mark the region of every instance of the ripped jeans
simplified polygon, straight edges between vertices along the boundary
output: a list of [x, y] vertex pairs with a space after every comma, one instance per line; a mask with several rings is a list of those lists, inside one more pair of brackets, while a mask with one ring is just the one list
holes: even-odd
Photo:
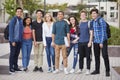
[[78, 43], [75, 44], [71, 43], [70, 42], [70, 46], [67, 50], [67, 54], [68, 52], [67, 56], [69, 56], [72, 49], [73, 47], [74, 54], [73, 67], [71, 68], [75, 69], [77, 63], [78, 57]]

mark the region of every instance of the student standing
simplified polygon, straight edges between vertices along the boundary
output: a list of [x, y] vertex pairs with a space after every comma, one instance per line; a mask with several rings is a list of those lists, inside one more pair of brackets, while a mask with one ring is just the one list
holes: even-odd
[[66, 21], [63, 20], [64, 16], [64, 12], [63, 11], [59, 11], [57, 14], [58, 21], [54, 23], [53, 27], [52, 36], [52, 46], [55, 47], [55, 66], [56, 70], [52, 73], [58, 73], [59, 71], [59, 62], [60, 54], [60, 50], [62, 50], [63, 61], [64, 67], [64, 73], [67, 74], [68, 74], [67, 67], [67, 55], [65, 43], [64, 38], [65, 37], [67, 36], [68, 42], [69, 45], [70, 41], [69, 35], [70, 37], [69, 32], [69, 27]]
[[23, 22], [22, 18], [21, 18], [23, 13], [23, 9], [19, 7], [16, 9], [16, 16], [15, 16], [10, 20], [9, 27], [9, 37], [10, 49], [9, 64], [9, 73], [14, 73], [16, 71], [21, 71], [18, 67], [18, 57], [20, 52], [21, 46], [22, 42], [21, 44], [22, 39], [23, 27]]
[[[44, 17], [44, 22], [42, 27], [43, 31], [43, 42], [46, 52], [47, 56], [48, 68], [48, 72], [51, 72], [55, 70], [55, 54], [54, 49], [51, 45], [52, 41], [52, 32], [54, 20], [50, 13], [46, 13], [46, 15]], [[53, 65], [51, 67], [51, 60], [52, 62]], [[53, 70], [52, 68], [53, 66]]]
[[69, 28], [70, 26], [70, 46], [67, 50], [68, 53], [67, 54], [68, 57], [73, 47], [74, 54], [73, 55], [74, 59], [73, 62], [73, 66], [70, 72], [70, 73], [74, 73], [75, 72], [75, 68], [77, 63], [78, 57], [78, 38], [79, 40], [78, 33], [79, 35], [78, 26], [78, 22], [76, 18], [77, 17], [71, 16], [68, 18], [69, 24], [70, 22]]
[[34, 22], [33, 20], [32, 27], [33, 36], [34, 50], [34, 61], [35, 67], [33, 71], [35, 72], [39, 70], [41, 72], [43, 72], [42, 65], [43, 67], [43, 52], [44, 48], [42, 34], [42, 29], [43, 19], [42, 21], [43, 11], [41, 10], [37, 10], [36, 12], [36, 16], [37, 18]]
[[108, 50], [108, 42], [107, 44], [108, 37], [106, 31], [107, 27], [106, 23], [102, 17], [100, 17], [98, 12], [100, 12], [96, 9], [92, 9], [90, 12], [91, 15], [93, 20], [92, 19], [92, 24], [94, 31], [94, 49], [95, 63], [95, 72], [94, 70], [91, 74], [93, 75], [101, 73], [100, 72], [100, 49], [102, 52], [102, 56], [104, 60], [106, 71], [106, 75], [107, 77], [110, 76], [110, 67], [109, 63]]
[[23, 23], [24, 27], [23, 34], [22, 47], [22, 58], [23, 70], [26, 71], [28, 70], [29, 60], [30, 62], [30, 56], [32, 48], [32, 30], [31, 29], [32, 25], [31, 27], [32, 19], [30, 17], [26, 17], [25, 19], [24, 17]]
[[84, 61], [84, 56], [86, 56], [86, 61], [87, 69], [85, 74], [88, 74], [86, 75], [90, 74], [90, 70], [91, 60], [91, 50], [93, 35], [93, 29], [91, 25], [90, 27], [90, 23], [87, 19], [87, 15], [86, 11], [82, 10], [80, 13], [80, 17], [81, 19], [79, 25], [80, 32], [79, 39], [78, 47], [79, 59], [79, 71], [78, 69], [77, 73], [81, 73], [83, 69]]

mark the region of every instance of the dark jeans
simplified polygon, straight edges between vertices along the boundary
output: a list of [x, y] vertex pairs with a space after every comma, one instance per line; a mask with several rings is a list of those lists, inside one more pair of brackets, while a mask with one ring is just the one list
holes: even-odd
[[11, 42], [9, 42], [10, 44], [10, 50], [9, 63], [9, 69], [17, 69], [18, 67], [18, 63], [17, 65], [18, 61], [18, 57], [20, 52], [21, 46], [21, 42], [14, 42], [17, 44], [14, 46], [13, 47]]
[[23, 38], [22, 45], [22, 60], [23, 68], [27, 68], [29, 64], [31, 51], [32, 49], [32, 39], [24, 40]]
[[55, 65], [55, 53], [54, 49], [51, 45], [52, 39], [51, 37], [46, 37], [46, 44], [47, 44], [45, 49], [46, 49], [47, 58], [48, 66], [49, 67], [51, 67], [51, 59], [54, 67]]
[[100, 68], [100, 51], [101, 49], [102, 50], [102, 57], [103, 57], [106, 70], [106, 72], [109, 72], [110, 70], [109, 60], [108, 55], [108, 46], [107, 41], [106, 39], [103, 43], [103, 47], [104, 48], [100, 49], [99, 45], [98, 43], [94, 43], [94, 49], [95, 63], [95, 70], [99, 72]]
[[84, 57], [86, 56], [87, 69], [90, 69], [91, 61], [91, 47], [88, 47], [87, 43], [88, 45], [88, 42], [83, 43], [79, 42], [78, 44], [78, 48], [79, 58], [79, 69], [83, 69], [84, 61]]

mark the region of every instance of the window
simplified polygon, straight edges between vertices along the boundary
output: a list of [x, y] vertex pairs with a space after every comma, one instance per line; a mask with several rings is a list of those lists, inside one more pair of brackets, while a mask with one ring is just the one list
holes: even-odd
[[101, 7], [101, 10], [104, 10], [104, 7]]
[[114, 7], [110, 7], [110, 10], [114, 10]]
[[111, 12], [110, 15], [110, 17], [114, 17], [114, 12]]

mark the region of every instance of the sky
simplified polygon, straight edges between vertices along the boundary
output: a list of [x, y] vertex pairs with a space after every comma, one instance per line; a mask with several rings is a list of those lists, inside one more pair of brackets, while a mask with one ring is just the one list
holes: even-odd
[[53, 4], [58, 3], [62, 4], [60, 3], [68, 3], [68, 5], [75, 5], [81, 0], [46, 0], [46, 3]]

